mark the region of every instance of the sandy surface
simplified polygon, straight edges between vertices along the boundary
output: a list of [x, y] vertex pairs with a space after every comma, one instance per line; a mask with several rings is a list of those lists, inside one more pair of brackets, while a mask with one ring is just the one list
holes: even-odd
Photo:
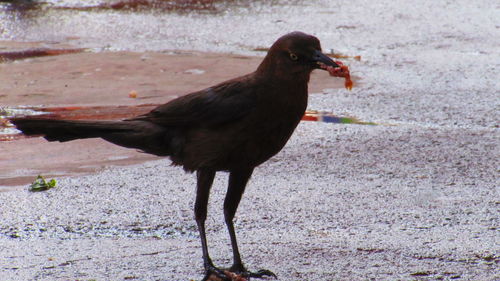
[[[244, 259], [251, 269], [269, 268], [284, 280], [498, 280], [498, 182], [494, 155], [483, 147], [491, 147], [497, 137], [492, 130], [447, 130], [414, 126], [367, 126], [302, 123], [292, 140], [283, 152], [256, 170], [237, 216], [237, 227]], [[191, 208], [194, 198], [195, 177], [171, 166], [166, 159], [135, 166], [109, 169], [95, 175], [59, 179], [59, 188], [43, 193], [30, 193], [22, 189], [1, 193], [2, 221], [0, 225], [1, 245], [0, 267], [5, 280], [195, 280], [201, 277], [201, 254]], [[210, 248], [216, 263], [229, 266], [230, 250], [221, 210], [227, 177], [219, 175], [214, 187], [208, 222]]]
[[[177, 26], [178, 37], [168, 37], [175, 32], [168, 29], [148, 30], [145, 34], [156, 48], [164, 42], [154, 40], [156, 32], [170, 47], [191, 45], [196, 49], [243, 51], [270, 43], [286, 29], [298, 29], [318, 35], [326, 48], [334, 47], [363, 57], [363, 61], [348, 61], [349, 67], [363, 81], [349, 93], [323, 72], [311, 85], [312, 92], [323, 93], [311, 95], [309, 107], [380, 124], [375, 126], [302, 122], [284, 150], [256, 170], [238, 212], [236, 224], [243, 258], [250, 269], [268, 268], [285, 280], [499, 280], [500, 247], [499, 238], [499, 150], [500, 36], [499, 7], [495, 1], [421, 1], [418, 6], [412, 1], [349, 1], [323, 1], [267, 7], [252, 7], [246, 12], [193, 16], [161, 16], [158, 25]], [[199, 241], [192, 213], [195, 179], [162, 159], [125, 167], [110, 167], [90, 175], [58, 178], [58, 188], [42, 193], [29, 193], [24, 185], [5, 188], [0, 194], [0, 273], [3, 280], [197, 280], [203, 275]], [[113, 52], [75, 54], [0, 65], [3, 91], [46, 95], [38, 101], [53, 100], [53, 104], [69, 104], [70, 94], [59, 101], [53, 90], [82, 95], [82, 103], [136, 104], [168, 99], [179, 92], [195, 90], [253, 69], [260, 59], [219, 54], [206, 61], [212, 55], [153, 53], [145, 53], [156, 60], [141, 60], [142, 54]], [[231, 263], [228, 236], [223, 223], [222, 206], [227, 176], [221, 173], [216, 180], [211, 199], [208, 226], [210, 251], [216, 263], [225, 266]], [[142, 20], [155, 15], [127, 15], [127, 23], [110, 27], [115, 33], [111, 48], [124, 46], [125, 38], [139, 36]], [[70, 151], [68, 147], [32, 139], [19, 142], [39, 153]], [[169, 71], [160, 59], [175, 60], [177, 56], [193, 59], [189, 65], [180, 60], [176, 76], [161, 76]], [[104, 154], [100, 161], [115, 156], [125, 162], [126, 151], [114, 151], [95, 142], [89, 145]], [[79, 70], [58, 72], [57, 61], [77, 59]], [[85, 22], [85, 14], [80, 14], [61, 25], [61, 32], [67, 32], [75, 22]], [[2, 156], [19, 149], [1, 142]], [[120, 37], [116, 31], [128, 24], [132, 33]], [[35, 75], [52, 76], [50, 80], [36, 79], [34, 88], [29, 85]], [[134, 88], [144, 100], [129, 99], [128, 94]], [[220, 72], [214, 78], [199, 82], [220, 66]], [[192, 68], [206, 70], [204, 74], [189, 74], [184, 71]], [[24, 39], [33, 38], [35, 28], [26, 32]], [[196, 76], [197, 85], [175, 82], [190, 81]], [[20, 85], [3, 86], [16, 78]], [[80, 31], [78, 40], [84, 43], [86, 34]], [[97, 32], [91, 18], [88, 24], [94, 26], [86, 33]], [[66, 79], [68, 88], [53, 79]], [[86, 77], [97, 79], [95, 89]], [[58, 163], [54, 171], [60, 171], [66, 163]], [[229, 27], [228, 32], [216, 32], [223, 27]], [[109, 165], [92, 159], [97, 166]], [[117, 59], [101, 64], [108, 57]], [[98, 80], [105, 73], [110, 79]], [[45, 67], [52, 70], [39, 73]], [[112, 21], [120, 16], [113, 13]]]

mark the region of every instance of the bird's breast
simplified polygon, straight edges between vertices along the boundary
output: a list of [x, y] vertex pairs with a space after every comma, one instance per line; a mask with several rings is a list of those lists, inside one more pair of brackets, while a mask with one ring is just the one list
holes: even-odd
[[283, 148], [301, 119], [307, 106], [307, 87], [302, 90], [292, 88], [270, 91], [262, 93], [253, 109], [246, 115], [240, 119], [215, 128], [199, 128], [188, 133], [182, 161], [185, 168], [189, 170], [196, 170], [202, 167], [210, 167], [217, 170], [229, 170], [243, 166], [254, 167], [264, 162], [276, 154]]
[[245, 140], [246, 156], [254, 162], [259, 164], [269, 159], [281, 150], [285, 145], [303, 116], [307, 106], [307, 90], [301, 95], [295, 93], [295, 95], [289, 95], [284, 98], [278, 99], [274, 99], [266, 103], [261, 105], [262, 107], [258, 112], [255, 117], [248, 120], [253, 120], [251, 124], [247, 124], [245, 132], [241, 131], [242, 136]]

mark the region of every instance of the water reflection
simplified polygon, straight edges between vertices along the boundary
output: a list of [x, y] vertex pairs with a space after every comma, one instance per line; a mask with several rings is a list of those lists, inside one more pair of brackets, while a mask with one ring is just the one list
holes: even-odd
[[33, 49], [29, 49], [17, 51], [12, 51], [0, 52], [0, 63], [11, 61], [18, 60], [35, 57], [52, 56], [67, 54], [78, 53], [86, 51], [86, 49], [79, 48], [77, 49], [60, 49], [38, 48]]
[[79, 0], [54, 0], [50, 1], [22, 0], [17, 0], [5, 1], [0, 0], [0, 6], [7, 11], [14, 12], [14, 11], [23, 12], [30, 10], [39, 9], [45, 11], [50, 9], [63, 10], [86, 11], [112, 10], [133, 11], [149, 11], [153, 10], [166, 12], [167, 11], [182, 12], [206, 12], [213, 13], [222, 12], [231, 7], [249, 7], [257, 2], [266, 3], [272, 5], [287, 2], [299, 2], [297, 1], [266, 1], [260, 0], [256, 1], [230, 0], [139, 0], [89, 0], [85, 1]]
[[[44, 118], [50, 118], [74, 120], [113, 120], [129, 118], [146, 113], [159, 105], [157, 104], [143, 104], [135, 106], [81, 106], [59, 107], [37, 107], [15, 108], [0, 108], [0, 141], [12, 140], [22, 138], [18, 131], [14, 129], [13, 125], [8, 122], [7, 118], [12, 117], [20, 116], [39, 115]], [[342, 116], [338, 116], [328, 112], [316, 111], [307, 111], [301, 120], [305, 121], [313, 121], [329, 123], [346, 124], [371, 125], [377, 125], [376, 123], [370, 122], [365, 122], [353, 117]]]

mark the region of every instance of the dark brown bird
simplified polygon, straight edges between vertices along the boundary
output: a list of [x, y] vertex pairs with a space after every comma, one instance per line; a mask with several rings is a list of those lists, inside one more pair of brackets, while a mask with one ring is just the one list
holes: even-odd
[[311, 72], [316, 69], [336, 68], [340, 66], [321, 52], [320, 42], [316, 37], [300, 32], [292, 32], [281, 37], [272, 46], [264, 59], [255, 72], [219, 84], [209, 88], [180, 97], [156, 108], [147, 114], [120, 121], [77, 121], [48, 119], [29, 117], [10, 120], [26, 135], [40, 135], [49, 141], [67, 141], [86, 138], [101, 138], [118, 145], [161, 156], [169, 156], [175, 165], [181, 165], [186, 171], [197, 172], [197, 191], [194, 212], [201, 240], [205, 273], [204, 281], [214, 275], [223, 280], [232, 280], [224, 271], [214, 266], [209, 255], [205, 232], [205, 224], [209, 194], [216, 172], [221, 171], [229, 171], [229, 183], [224, 205], [225, 222], [229, 231], [233, 254], [233, 264], [228, 271], [246, 278], [255, 277], [275, 276], [271, 271], [263, 270], [254, 273], [248, 271], [242, 262], [238, 248], [233, 222], [234, 216], [248, 181], [255, 167], [266, 161], [282, 149], [298, 124], [306, 109], [308, 96], [308, 84]]

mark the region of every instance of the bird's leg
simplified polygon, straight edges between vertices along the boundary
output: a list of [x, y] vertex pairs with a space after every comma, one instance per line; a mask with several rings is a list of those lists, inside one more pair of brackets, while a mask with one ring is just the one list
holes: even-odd
[[224, 203], [224, 214], [226, 223], [230, 237], [233, 254], [233, 264], [229, 270], [243, 277], [249, 277], [262, 278], [267, 276], [276, 278], [275, 274], [268, 270], [261, 270], [257, 272], [249, 272], [244, 266], [242, 262], [238, 247], [233, 221], [236, 211], [245, 189], [247, 183], [250, 178], [254, 168], [235, 170], [230, 171], [228, 189]]
[[230, 237], [233, 254], [233, 264], [230, 270], [239, 271], [245, 271], [244, 267], [242, 263], [237, 243], [233, 220], [238, 206], [244, 192], [247, 183], [252, 173], [253, 169], [249, 170], [243, 171], [231, 171], [229, 178], [229, 183], [227, 192], [224, 203], [224, 212], [225, 222], [227, 226]]
[[225, 275], [223, 271], [215, 267], [212, 262], [208, 252], [208, 248], [205, 229], [205, 222], [207, 215], [207, 209], [209, 194], [215, 175], [215, 171], [209, 170], [197, 170], [197, 191], [195, 205], [195, 218], [198, 228], [200, 236], [202, 246], [202, 250], [204, 266], [206, 274], [203, 281], [209, 280], [213, 274], [222, 279], [223, 280], [228, 280]]

